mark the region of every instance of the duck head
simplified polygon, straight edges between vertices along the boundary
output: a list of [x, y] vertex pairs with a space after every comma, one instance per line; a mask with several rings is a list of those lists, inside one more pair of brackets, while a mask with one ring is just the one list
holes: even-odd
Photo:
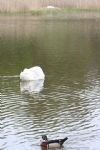
[[48, 139], [46, 135], [42, 135], [42, 139], [45, 141], [48, 141]]

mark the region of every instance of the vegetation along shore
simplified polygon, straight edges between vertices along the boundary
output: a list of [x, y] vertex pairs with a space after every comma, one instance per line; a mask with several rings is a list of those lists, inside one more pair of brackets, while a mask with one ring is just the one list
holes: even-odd
[[24, 1], [18, 0], [0, 0], [0, 15], [12, 15], [16, 16], [23, 15], [28, 16], [41, 16], [42, 19], [46, 19], [46, 16], [50, 18], [52, 16], [58, 19], [67, 19], [71, 18], [80, 19], [100, 19], [100, 0], [65, 0], [22, 0]]
[[23, 13], [28, 12], [32, 12], [34, 14], [48, 13], [49, 12], [48, 9], [51, 10], [51, 9], [54, 10], [55, 8], [55, 13], [61, 12], [63, 9], [63, 12], [66, 12], [71, 11], [69, 12], [76, 11], [78, 8], [79, 12], [80, 10], [84, 10], [86, 11], [91, 10], [100, 11], [100, 0], [83, 0], [85, 1], [81, 0], [22, 0], [24, 1], [18, 0], [0, 0], [0, 12], [3, 13], [14, 13], [19, 12]]

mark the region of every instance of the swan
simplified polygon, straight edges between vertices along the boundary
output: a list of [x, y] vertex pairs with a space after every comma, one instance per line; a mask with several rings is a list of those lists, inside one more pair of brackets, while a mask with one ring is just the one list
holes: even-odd
[[54, 9], [56, 7], [49, 5], [51, 6], [47, 6], [48, 9]]
[[27, 69], [26, 67], [20, 74], [20, 78], [22, 81], [26, 81], [37, 80], [42, 80], [40, 79], [44, 80], [45, 79], [45, 75], [41, 67], [37, 66]]

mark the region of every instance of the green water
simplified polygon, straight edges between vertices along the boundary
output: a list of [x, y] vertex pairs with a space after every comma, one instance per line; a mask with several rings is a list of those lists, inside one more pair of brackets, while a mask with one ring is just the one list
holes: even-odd
[[[100, 140], [100, 91], [100, 20], [92, 19], [70, 19], [64, 20], [46, 19], [42, 20], [37, 18], [26, 16], [28, 17], [17, 16], [5, 17], [1, 16], [0, 19], [0, 86], [1, 90], [0, 94], [1, 108], [0, 114], [1, 118], [1, 146], [2, 150], [15, 150], [20, 149], [29, 150], [33, 149], [35, 150], [40, 149], [39, 142], [42, 134], [47, 134], [51, 138], [63, 137], [68, 136], [69, 138], [65, 144], [63, 150], [99, 150], [100, 144], [99, 140]], [[42, 89], [37, 93], [28, 91], [27, 93], [22, 92], [19, 76], [20, 72], [25, 68], [29, 68], [37, 65], [42, 67], [46, 77]]]

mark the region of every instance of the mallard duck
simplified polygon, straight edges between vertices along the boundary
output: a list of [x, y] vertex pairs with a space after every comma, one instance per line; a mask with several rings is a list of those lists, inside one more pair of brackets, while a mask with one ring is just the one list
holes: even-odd
[[42, 138], [43, 141], [41, 141], [41, 147], [51, 148], [55, 148], [59, 147], [57, 148], [62, 147], [63, 143], [68, 139], [68, 137], [62, 138], [64, 139], [60, 139], [48, 140], [48, 139], [46, 135], [43, 135]]
[[40, 79], [44, 80], [45, 76], [45, 75], [41, 67], [37, 66], [27, 69], [26, 67], [20, 74], [20, 79], [23, 81], [38, 80], [42, 80]]

